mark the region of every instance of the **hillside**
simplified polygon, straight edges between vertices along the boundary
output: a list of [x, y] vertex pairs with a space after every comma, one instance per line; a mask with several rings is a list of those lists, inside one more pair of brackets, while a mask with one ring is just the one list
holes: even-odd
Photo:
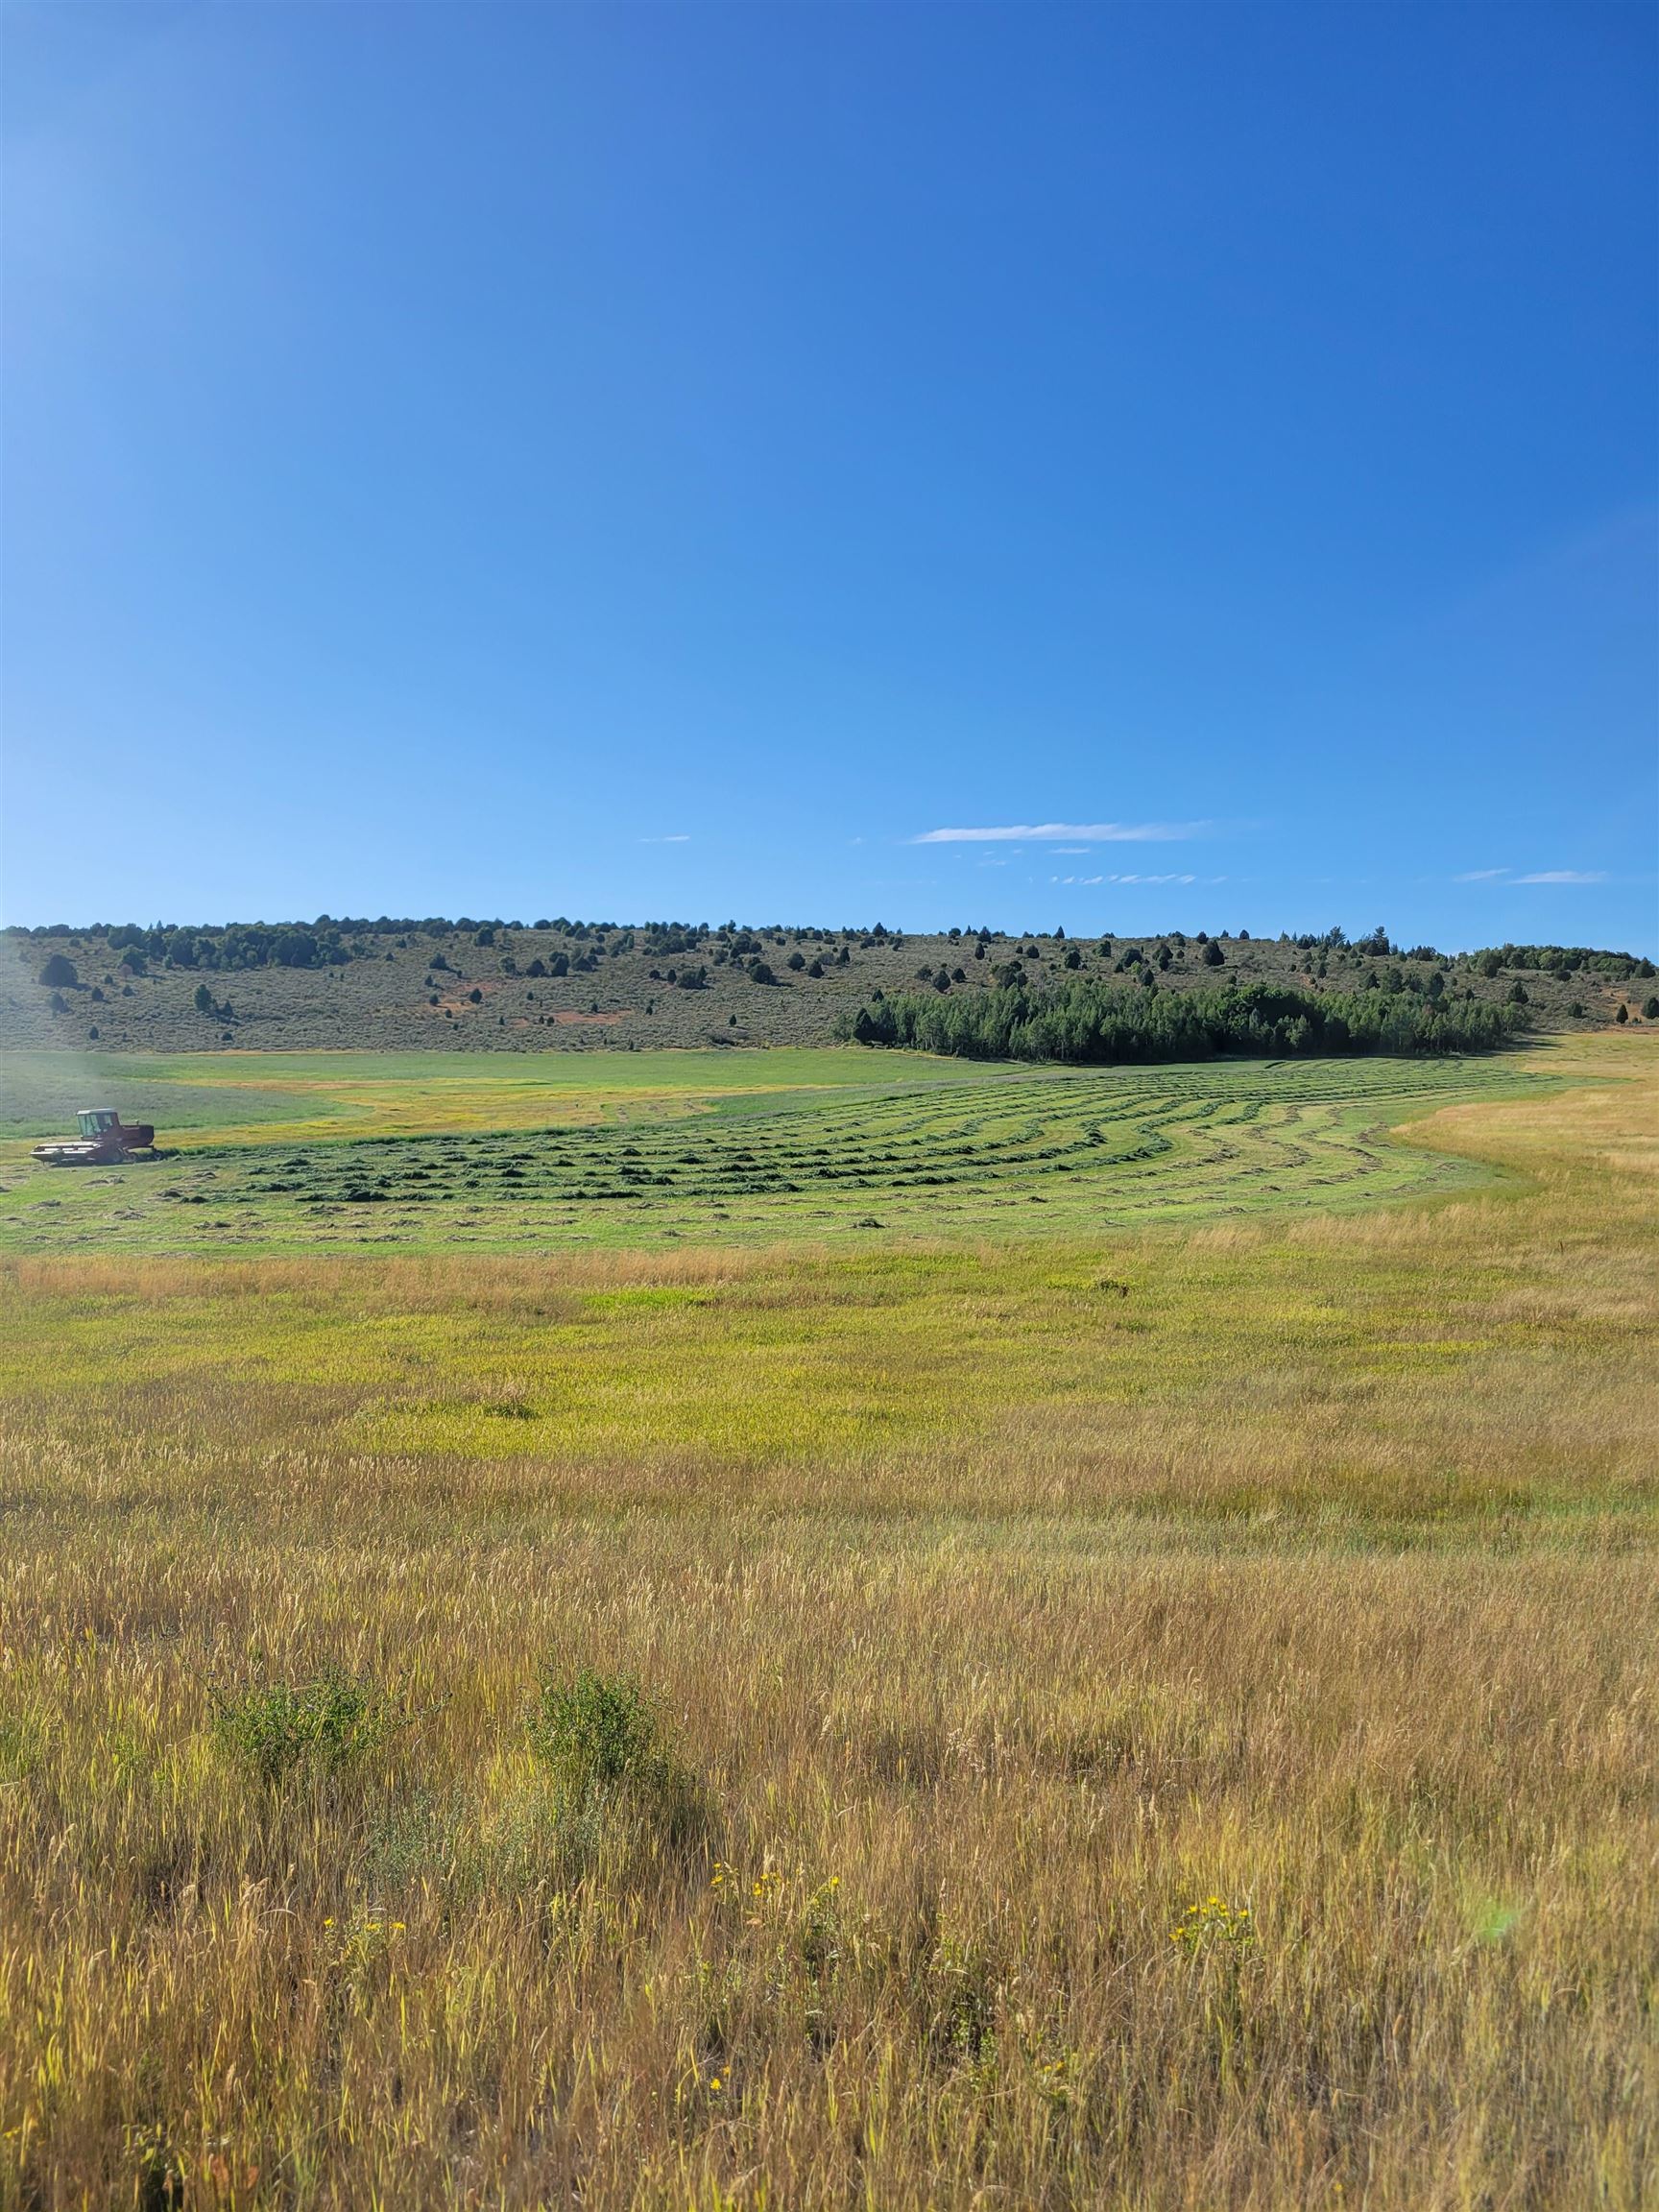
[[1625, 954], [1558, 947], [1504, 947], [1455, 955], [1391, 944], [1382, 932], [1350, 945], [1337, 930], [1318, 939], [1184, 936], [1086, 939], [972, 930], [918, 936], [885, 930], [574, 923], [331, 922], [144, 930], [134, 926], [0, 932], [0, 1042], [7, 1046], [159, 1051], [340, 1048], [526, 1051], [824, 1045], [879, 992], [982, 993], [1019, 970], [1032, 986], [1077, 974], [1136, 984], [1149, 968], [1158, 989], [1181, 992], [1226, 982], [1267, 982], [1335, 994], [1374, 988], [1524, 1007], [1533, 1028], [1597, 1028], [1653, 1002], [1653, 963]]

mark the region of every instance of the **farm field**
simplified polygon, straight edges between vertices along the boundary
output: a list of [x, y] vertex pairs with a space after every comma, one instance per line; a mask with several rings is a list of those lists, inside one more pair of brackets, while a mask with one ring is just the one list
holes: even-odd
[[1646, 1028], [1465, 1064], [1353, 1062], [1055, 1072], [838, 1054], [632, 1055], [482, 1072], [244, 1055], [99, 1069], [102, 1101], [137, 1113], [167, 1083], [175, 1157], [101, 1179], [26, 1169], [27, 1139], [84, 1076], [45, 1054], [11, 1072], [0, 1253], [0, 2201], [60, 2205], [488, 2204], [1644, 2207], [1659, 2175], [1659, 1827], [1653, 1700], [1659, 1595], [1659, 1034]]
[[[1443, 1060], [1216, 1061], [1203, 1066], [1089, 1070], [1009, 1067], [874, 1051], [669, 1052], [544, 1059], [345, 1054], [84, 1058], [47, 1053], [15, 1055], [0, 1106], [0, 1251], [542, 1250], [550, 1246], [771, 1241], [803, 1236], [866, 1241], [883, 1233], [992, 1238], [1373, 1202], [1470, 1189], [1494, 1175], [1488, 1165], [1390, 1142], [1387, 1128], [1448, 1102], [1548, 1088], [1575, 1048], [1565, 1041], [1535, 1053]], [[93, 1100], [156, 1122], [165, 1159], [46, 1176], [28, 1159], [28, 1138], [72, 1125], [71, 1100]]]

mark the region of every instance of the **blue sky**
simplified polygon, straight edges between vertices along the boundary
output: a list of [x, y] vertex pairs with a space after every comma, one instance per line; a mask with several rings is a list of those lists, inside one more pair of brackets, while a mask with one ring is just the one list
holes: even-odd
[[1513, 938], [1658, 949], [1655, 11], [1646, 7], [843, 5], [29, 7], [5, 10], [4, 763], [0, 909], [11, 922], [436, 912], [1070, 928], [1386, 926], [1451, 947]]

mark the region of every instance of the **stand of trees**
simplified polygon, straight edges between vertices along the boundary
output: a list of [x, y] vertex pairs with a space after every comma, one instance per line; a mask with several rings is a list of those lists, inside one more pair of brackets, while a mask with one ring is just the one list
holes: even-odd
[[1519, 945], [1507, 943], [1472, 955], [1482, 975], [1493, 976], [1510, 969], [1567, 975], [1582, 972], [1615, 980], [1652, 976], [1655, 965], [1646, 957], [1587, 948], [1547, 945]]
[[854, 1042], [974, 1058], [1046, 1060], [1081, 1064], [1184, 1062], [1230, 1053], [1256, 1056], [1447, 1053], [1494, 1049], [1525, 1027], [1525, 1009], [1466, 1000], [1454, 1003], [1377, 991], [1319, 995], [1259, 983], [1185, 992], [1127, 989], [1091, 978], [1066, 978], [1038, 993], [1011, 985], [971, 995], [895, 994], [860, 1008], [844, 1028]]

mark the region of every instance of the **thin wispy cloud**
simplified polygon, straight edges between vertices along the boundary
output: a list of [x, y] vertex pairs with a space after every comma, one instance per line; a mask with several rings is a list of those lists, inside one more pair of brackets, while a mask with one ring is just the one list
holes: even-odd
[[1051, 885], [1088, 887], [1110, 883], [1127, 885], [1190, 885], [1197, 879], [1193, 874], [1176, 873], [1156, 874], [1113, 873], [1089, 876], [1051, 877]]
[[1608, 872], [1599, 870], [1548, 869], [1517, 874], [1507, 866], [1465, 871], [1454, 877], [1453, 880], [1460, 883], [1500, 882], [1514, 885], [1593, 885], [1609, 881]]
[[691, 841], [688, 833], [669, 833], [661, 835], [641, 837], [640, 842], [650, 845], [678, 844]]
[[1179, 841], [1203, 835], [1212, 826], [1206, 822], [1124, 824], [1120, 823], [1078, 824], [1057, 823], [979, 827], [938, 828], [918, 834], [908, 841], [920, 845], [1007, 842], [1056, 843], [1088, 847], [1098, 843]]

